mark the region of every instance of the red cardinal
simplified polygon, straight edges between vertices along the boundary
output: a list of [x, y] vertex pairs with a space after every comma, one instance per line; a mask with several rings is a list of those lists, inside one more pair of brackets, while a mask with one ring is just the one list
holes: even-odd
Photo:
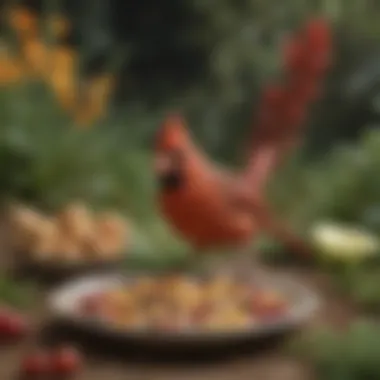
[[284, 80], [282, 84], [267, 88], [264, 94], [260, 113], [250, 149], [249, 159], [246, 168], [238, 173], [233, 173], [215, 165], [193, 141], [182, 119], [178, 116], [169, 116], [157, 134], [155, 157], [155, 173], [160, 185], [158, 200], [161, 211], [167, 220], [177, 232], [198, 250], [245, 246], [258, 234], [264, 232], [271, 234], [293, 251], [305, 254], [309, 252], [306, 246], [282, 223], [273, 214], [262, 196], [269, 177], [286, 154], [300, 137], [300, 131], [310, 104], [320, 92], [319, 86], [329, 65], [331, 49], [330, 32], [328, 25], [324, 20], [311, 20], [286, 45], [284, 61]]

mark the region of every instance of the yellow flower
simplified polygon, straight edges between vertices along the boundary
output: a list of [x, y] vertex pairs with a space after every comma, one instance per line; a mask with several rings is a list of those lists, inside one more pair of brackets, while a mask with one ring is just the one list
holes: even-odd
[[24, 67], [20, 61], [13, 57], [4, 56], [0, 56], [0, 86], [11, 85], [20, 82], [24, 77]]
[[21, 81], [25, 75], [25, 68], [21, 59], [14, 57], [12, 53], [10, 52], [9, 47], [5, 41], [0, 40], [0, 86], [14, 84]]
[[30, 10], [24, 7], [19, 6], [14, 8], [10, 10], [9, 15], [9, 23], [13, 30], [17, 32], [18, 36], [23, 39], [37, 36], [38, 30], [38, 23], [36, 14]]
[[46, 74], [46, 71], [48, 67], [49, 58], [50, 52], [48, 47], [44, 43], [44, 42], [35, 38], [25, 39], [22, 44], [21, 51], [27, 64], [28, 64], [29, 70], [32, 75], [36, 75], [40, 77]]
[[67, 47], [60, 46], [53, 50], [50, 58], [50, 68], [47, 72], [47, 80], [61, 106], [67, 111], [73, 111], [76, 106], [77, 100], [77, 83], [76, 79], [77, 55], [75, 51]]
[[83, 126], [91, 124], [105, 114], [109, 99], [115, 84], [115, 79], [113, 75], [108, 73], [106, 73], [89, 80], [84, 88], [83, 101], [76, 114], [75, 119], [77, 123]]
[[95, 115], [101, 116], [105, 110], [110, 96], [114, 87], [115, 81], [113, 75], [107, 73], [94, 78], [89, 82], [86, 93], [88, 103]]

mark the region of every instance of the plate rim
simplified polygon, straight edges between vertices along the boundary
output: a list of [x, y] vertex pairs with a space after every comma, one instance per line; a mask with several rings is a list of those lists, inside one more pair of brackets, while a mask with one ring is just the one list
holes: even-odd
[[[277, 281], [282, 282], [289, 287], [298, 287], [299, 298], [303, 297], [304, 300], [293, 307], [291, 312], [283, 318], [265, 323], [255, 324], [240, 329], [224, 330], [197, 330], [187, 329], [171, 331], [167, 330], [131, 329], [119, 327], [99, 321], [84, 318], [68, 310], [63, 310], [59, 305], [59, 299], [69, 292], [84, 286], [89, 286], [95, 284], [112, 284], [134, 278], [139, 277], [139, 274], [132, 274], [108, 273], [106, 274], [96, 274], [86, 275], [66, 282], [51, 291], [47, 297], [46, 302], [50, 317], [67, 322], [81, 328], [89, 329], [96, 333], [102, 333], [127, 339], [131, 338], [141, 340], [173, 342], [183, 341], [188, 342], [203, 340], [212, 341], [243, 339], [259, 337], [284, 332], [301, 325], [314, 313], [320, 308], [322, 301], [318, 294], [307, 286], [296, 280], [290, 277], [278, 275], [266, 275], [263, 277], [275, 277]], [[190, 278], [195, 276], [189, 275]]]

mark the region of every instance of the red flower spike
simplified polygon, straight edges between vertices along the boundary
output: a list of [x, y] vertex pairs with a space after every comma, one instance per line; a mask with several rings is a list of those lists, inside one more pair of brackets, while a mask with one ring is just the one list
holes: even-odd
[[[309, 109], [310, 103], [319, 97], [321, 90], [321, 85], [326, 71], [331, 63], [332, 44], [329, 26], [325, 20], [313, 19], [306, 24], [301, 31], [287, 42], [283, 50], [284, 82], [283, 93], [281, 97], [264, 94], [257, 121], [257, 127], [252, 138], [253, 143], [249, 148], [257, 153], [250, 155], [250, 163], [246, 171], [247, 178], [257, 180], [260, 186], [265, 183], [271, 171], [275, 169], [278, 163], [292, 148], [300, 140], [301, 128], [305, 122]], [[255, 178], [253, 174], [257, 171], [257, 161], [262, 153], [267, 151], [269, 147], [272, 151], [271, 164], [266, 168], [266, 173]], [[277, 101], [271, 101], [274, 97]]]
[[278, 111], [282, 106], [287, 96], [287, 92], [282, 86], [278, 85], [278, 86], [271, 85], [264, 88], [262, 97], [261, 104], [259, 111], [259, 119], [261, 124], [272, 124], [273, 122], [277, 122], [277, 117]]
[[331, 42], [331, 36], [330, 29], [328, 24], [325, 20], [321, 19], [315, 19], [308, 22], [305, 27], [305, 33], [307, 44], [312, 50], [318, 53], [323, 53], [330, 52], [332, 43]]
[[282, 86], [278, 85], [269, 85], [264, 88], [261, 103], [259, 110], [259, 114], [258, 121], [262, 129], [265, 125], [265, 130], [269, 131], [278, 124], [278, 119], [279, 111], [287, 96], [287, 92]]
[[274, 129], [276, 129], [276, 127], [281, 120], [281, 112], [282, 104], [280, 108], [280, 106], [274, 110], [273, 108], [269, 107], [261, 108], [260, 111], [258, 121], [260, 127], [258, 128], [265, 128], [267, 132], [267, 134], [271, 135], [270, 131]]
[[290, 104], [284, 109], [283, 116], [283, 123], [289, 126], [294, 126], [296, 129], [299, 125], [303, 124], [306, 119], [306, 109], [305, 104]]
[[309, 22], [305, 27], [305, 39], [307, 46], [304, 56], [308, 58], [306, 64], [307, 68], [311, 75], [322, 75], [331, 63], [331, 56], [332, 44], [329, 26], [325, 21], [316, 19]]
[[305, 61], [303, 52], [304, 48], [299, 38], [293, 38], [288, 41], [284, 46], [283, 58], [284, 62], [283, 61], [285, 71], [292, 73], [297, 72], [303, 69]]
[[307, 66], [308, 66], [308, 72], [309, 72], [311, 76], [322, 76], [329, 66], [330, 64], [331, 59], [328, 54], [324, 53], [320, 53], [312, 52], [310, 56], [310, 59]]
[[264, 89], [263, 98], [263, 107], [264, 109], [266, 105], [270, 107], [279, 105], [285, 97], [286, 93], [282, 86], [276, 85], [269, 85]]
[[305, 104], [316, 100], [320, 96], [321, 92], [321, 87], [318, 81], [312, 79], [308, 79], [306, 76], [302, 78], [298, 78], [293, 81], [290, 86], [290, 91], [293, 98], [297, 99], [301, 103]]

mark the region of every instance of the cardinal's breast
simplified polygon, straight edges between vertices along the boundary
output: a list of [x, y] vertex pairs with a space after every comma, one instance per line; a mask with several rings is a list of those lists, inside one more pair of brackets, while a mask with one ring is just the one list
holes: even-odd
[[252, 215], [246, 210], [239, 209], [232, 207], [226, 197], [224, 189], [225, 183], [215, 176], [194, 176], [195, 179], [184, 181], [181, 186], [162, 189], [159, 196], [159, 204], [162, 214], [177, 232], [194, 245], [201, 247], [221, 246], [235, 244], [240, 244], [251, 239], [256, 226]]

